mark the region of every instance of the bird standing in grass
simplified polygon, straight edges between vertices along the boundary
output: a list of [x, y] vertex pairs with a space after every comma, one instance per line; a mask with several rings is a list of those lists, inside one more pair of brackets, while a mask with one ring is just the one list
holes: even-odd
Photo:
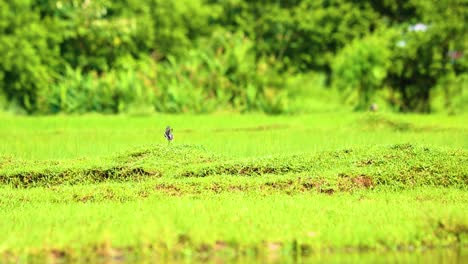
[[168, 144], [170, 144], [170, 143], [174, 138], [173, 134], [173, 130], [174, 129], [170, 128], [170, 126], [167, 126], [164, 134], [165, 138], [168, 140]]

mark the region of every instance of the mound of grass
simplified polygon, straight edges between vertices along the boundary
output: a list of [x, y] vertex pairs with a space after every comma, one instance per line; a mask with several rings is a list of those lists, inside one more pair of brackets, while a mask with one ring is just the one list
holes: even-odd
[[[238, 177], [257, 176], [276, 176], [275, 181], [278, 186], [284, 183], [319, 189], [326, 185], [329, 192], [348, 190], [358, 187], [371, 188], [378, 185], [386, 185], [401, 188], [420, 186], [466, 187], [468, 183], [468, 153], [464, 150], [448, 150], [414, 146], [409, 143], [396, 145], [323, 152], [314, 154], [275, 155], [266, 157], [242, 159], [229, 159], [215, 155], [198, 146], [185, 145], [173, 146], [158, 145], [118, 155], [111, 158], [95, 160], [75, 160], [64, 162], [33, 162], [4, 158], [0, 159], [0, 183], [20, 188], [46, 186], [86, 184], [110, 181], [120, 182], [131, 181], [142, 181], [154, 178], [170, 179], [214, 176], [218, 175]], [[305, 178], [309, 183], [303, 183]]]
[[0, 228], [3, 238], [0, 256], [6, 262], [30, 261], [34, 259], [53, 261], [87, 261], [149, 259], [176, 261], [181, 259], [208, 261], [218, 258], [250, 261], [254, 259], [260, 261], [315, 258], [330, 253], [405, 251], [444, 247], [463, 247], [467, 245], [468, 224], [466, 220], [467, 202], [467, 154], [465, 150], [451, 150], [416, 146], [409, 144], [325, 151], [311, 154], [274, 155], [256, 158], [229, 158], [213, 154], [202, 147], [189, 145], [156, 145], [120, 154], [104, 159], [80, 159], [64, 161], [28, 161], [2, 157], [0, 161]]

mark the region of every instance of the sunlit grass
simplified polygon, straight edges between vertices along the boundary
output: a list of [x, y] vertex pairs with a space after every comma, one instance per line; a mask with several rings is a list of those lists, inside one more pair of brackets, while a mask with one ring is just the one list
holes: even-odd
[[[118, 116], [32, 117], [0, 116], [0, 220], [0, 256], [16, 256], [52, 254], [53, 258], [74, 258], [78, 256], [100, 256], [108, 257], [135, 254], [182, 255], [189, 259], [195, 256], [209, 258], [221, 252], [230, 256], [254, 256], [269, 259], [277, 255], [293, 257], [320, 256], [324, 252], [420, 250], [450, 246], [464, 248], [468, 242], [468, 199], [467, 192], [468, 170], [468, 127], [463, 116], [438, 116], [330, 113], [304, 116], [225, 115], [203, 116], [181, 116], [161, 115], [141, 117]], [[165, 125], [174, 127], [175, 141], [168, 145], [163, 136]]]
[[[0, 229], [2, 230], [2, 247], [17, 250], [29, 248], [66, 248], [73, 245], [100, 244], [108, 240], [116, 247], [133, 246], [141, 243], [156, 244], [163, 242], [170, 248], [175, 248], [180, 236], [187, 236], [195, 248], [204, 243], [214, 245], [218, 239], [240, 246], [261, 246], [263, 242], [279, 242], [288, 247], [295, 241], [311, 247], [315, 250], [348, 247], [375, 249], [386, 247], [432, 245], [450, 245], [460, 239], [466, 244], [466, 215], [468, 208], [468, 197], [465, 190], [419, 188], [413, 190], [396, 192], [383, 189], [367, 192], [343, 193], [332, 196], [324, 194], [306, 193], [293, 195], [277, 194], [265, 195], [260, 191], [215, 194], [211, 193], [174, 197], [154, 193], [145, 198], [137, 197], [128, 201], [109, 200], [104, 197], [92, 202], [76, 202], [53, 200], [54, 194], [50, 190], [34, 191], [21, 191], [22, 195], [10, 194], [17, 197], [21, 196], [31, 200], [27, 201], [17, 199], [1, 207]], [[109, 193], [126, 191], [115, 186], [109, 188]], [[7, 195], [12, 190], [1, 190], [2, 195]], [[441, 227], [440, 222], [447, 226]]]
[[115, 153], [150, 144], [164, 143], [163, 130], [168, 125], [174, 128], [175, 139], [173, 144], [193, 144], [202, 145], [210, 151], [232, 157], [258, 156], [282, 153], [290, 153], [311, 152], [383, 144], [409, 143], [430, 146], [468, 148], [468, 127], [465, 116], [423, 116], [415, 115], [401, 116], [386, 114], [371, 115], [367, 114], [330, 113], [302, 116], [275, 116], [253, 115], [242, 116], [236, 115], [194, 116], [160, 115], [145, 117], [111, 116], [104, 117], [97, 115], [66, 117], [18, 117], [0, 116], [0, 136], [2, 140], [0, 147], [0, 155], [9, 155], [29, 159], [65, 159], [85, 157], [105, 157]]

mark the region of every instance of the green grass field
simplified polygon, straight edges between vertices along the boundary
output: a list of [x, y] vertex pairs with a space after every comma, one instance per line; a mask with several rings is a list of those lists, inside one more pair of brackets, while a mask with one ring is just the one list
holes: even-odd
[[[90, 115], [86, 116], [20, 117], [0, 115], [0, 262], [76, 260], [120, 261], [134, 259], [166, 260], [235, 261], [243, 263], [247, 261], [290, 262], [307, 259], [329, 262], [423, 261], [437, 259], [455, 263], [467, 260], [468, 226], [468, 116], [438, 116], [375, 114], [352, 114], [343, 112], [299, 116], [229, 115], [194, 116], [160, 115], [142, 117]], [[162, 135], [167, 124], [174, 127], [175, 141], [169, 146]]]

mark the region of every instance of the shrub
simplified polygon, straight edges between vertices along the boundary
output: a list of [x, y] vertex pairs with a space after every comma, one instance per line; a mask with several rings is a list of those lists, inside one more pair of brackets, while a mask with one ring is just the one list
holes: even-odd
[[335, 58], [332, 64], [334, 84], [337, 88], [343, 91], [346, 98], [354, 97], [354, 94], [357, 98], [357, 104], [356, 109], [362, 110], [368, 108], [377, 90], [382, 88], [390, 64], [390, 51], [388, 48], [388, 39], [380, 34], [373, 34], [360, 39], [356, 39], [339, 52]]
[[151, 73], [148, 72], [149, 68], [146, 64], [141, 61], [138, 62], [130, 58], [124, 58], [117, 62], [117, 67], [106, 73], [100, 74], [96, 72], [83, 73], [80, 69], [67, 68], [63, 77], [59, 79], [57, 83], [48, 86], [40, 91], [38, 98], [38, 110], [42, 113], [59, 113], [57, 112], [72, 113], [98, 112], [107, 113], [123, 113], [140, 109], [147, 111], [150, 107], [153, 112], [152, 104], [154, 97], [154, 93], [151, 89]]
[[276, 70], [274, 59], [262, 58], [257, 63], [253, 49], [253, 42], [242, 33], [216, 32], [214, 36], [200, 43], [200, 48], [189, 50], [186, 57], [181, 60], [170, 57], [168, 62], [159, 64], [157, 70], [157, 94], [158, 100], [155, 101], [155, 106], [158, 111], [169, 112], [210, 112], [222, 107], [228, 106], [237, 111], [264, 111], [270, 113], [278, 113], [286, 111], [286, 104], [287, 96], [284, 92], [285, 83]]
[[404, 112], [410, 111], [431, 112], [431, 92], [436, 88], [438, 83], [448, 79], [446, 78], [453, 74], [458, 75], [468, 70], [466, 58], [462, 57], [456, 59], [450, 58], [450, 52], [456, 51], [460, 52], [467, 49], [466, 24], [458, 22], [468, 19], [468, 14], [464, 5], [458, 1], [443, 0], [435, 4], [424, 1], [416, 1], [412, 3], [416, 8], [416, 13], [421, 20], [413, 23], [403, 23], [400, 27], [401, 33], [393, 39], [391, 60], [392, 64], [387, 75], [386, 82], [395, 93], [396, 97], [391, 102]]
[[35, 107], [37, 92], [40, 88], [46, 86], [53, 81], [54, 73], [53, 68], [59, 63], [57, 59], [58, 55], [55, 49], [58, 46], [54, 39], [48, 32], [38, 13], [32, 10], [30, 1], [6, 1], [0, 0], [0, 89], [9, 101], [14, 102], [30, 113], [35, 111]]

